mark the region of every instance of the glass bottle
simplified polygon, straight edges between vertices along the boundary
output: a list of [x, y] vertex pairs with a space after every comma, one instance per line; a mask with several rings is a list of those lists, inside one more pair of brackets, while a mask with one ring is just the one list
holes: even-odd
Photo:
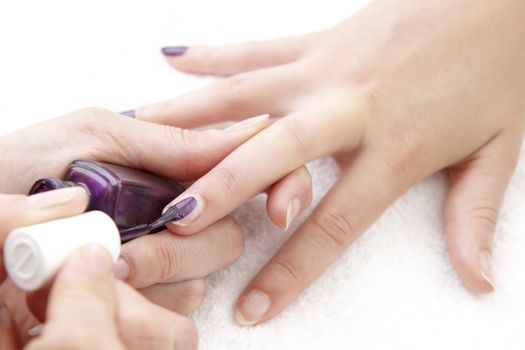
[[[126, 241], [141, 235], [161, 228], [167, 221], [159, 225], [159, 219], [165, 206], [184, 191], [183, 187], [173, 180], [144, 171], [95, 161], [77, 160], [69, 166], [62, 180], [54, 178], [46, 178], [38, 180], [31, 188], [30, 194], [38, 193], [60, 188], [78, 186], [84, 187], [89, 195], [89, 204], [87, 210], [100, 210], [109, 215], [116, 223], [120, 231], [122, 241]], [[155, 228], [149, 225], [157, 221]]]

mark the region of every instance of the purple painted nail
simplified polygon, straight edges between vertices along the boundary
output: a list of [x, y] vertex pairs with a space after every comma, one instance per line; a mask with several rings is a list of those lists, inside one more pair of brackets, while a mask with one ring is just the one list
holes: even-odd
[[130, 110], [126, 111], [120, 112], [121, 115], [123, 115], [127, 116], [131, 118], [136, 118], [136, 114], [135, 110]]
[[166, 222], [177, 221], [182, 219], [188, 216], [197, 206], [198, 202], [196, 198], [192, 197], [188, 197], [173, 205], [163, 214], [163, 218], [165, 218]]
[[177, 46], [173, 47], [163, 47], [161, 50], [162, 53], [167, 56], [180, 56], [184, 54], [187, 51], [188, 47], [186, 46]]

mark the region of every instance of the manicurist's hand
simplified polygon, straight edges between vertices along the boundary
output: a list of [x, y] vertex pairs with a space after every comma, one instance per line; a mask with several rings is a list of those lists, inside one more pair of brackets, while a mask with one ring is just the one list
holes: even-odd
[[[446, 237], [452, 262], [463, 283], [475, 293], [492, 292], [491, 245], [501, 201], [516, 163], [524, 131], [525, 77], [525, 27], [523, 23], [525, 4], [522, 0], [492, 0], [481, 2], [473, 0], [377, 0], [346, 21], [329, 30], [304, 36], [218, 47], [176, 47], [163, 49], [170, 64], [178, 70], [191, 73], [229, 76], [210, 86], [169, 101], [138, 108], [135, 112], [138, 119], [181, 126], [215, 122], [266, 113], [276, 118], [273, 124], [237, 148], [208, 173], [197, 181], [176, 201], [191, 195], [201, 201], [194, 212], [171, 229], [181, 234], [195, 233], [227, 214], [237, 206], [309, 161], [327, 155], [333, 155], [341, 167], [341, 178], [291, 238], [253, 280], [242, 294], [236, 307], [237, 321], [246, 325], [264, 322], [279, 313], [377, 219], [389, 205], [420, 180], [444, 168], [450, 176], [450, 190], [444, 210]], [[288, 199], [289, 218], [293, 219], [307, 204], [298, 197]]]
[[[0, 193], [26, 193], [37, 179], [48, 176], [60, 177], [71, 162], [78, 159], [88, 159], [142, 169], [173, 178], [179, 181], [190, 183], [219, 163], [227, 154], [268, 125], [267, 116], [256, 117], [225, 130], [208, 130], [200, 132], [142, 122], [98, 108], [88, 108], [31, 126], [0, 138], [0, 164], [3, 170], [0, 180]], [[234, 261], [242, 252], [243, 238], [241, 228], [231, 218], [226, 217], [191, 237], [181, 237], [165, 231], [129, 242], [122, 247], [122, 256], [116, 265], [116, 276], [127, 281], [150, 300], [182, 314], [190, 312], [202, 302], [206, 288], [206, 275], [223, 267]], [[8, 232], [17, 227], [77, 214], [85, 210], [88, 198], [82, 188], [70, 188], [29, 196], [18, 194], [0, 195], [0, 233], [2, 242]], [[26, 306], [25, 295], [7, 280], [0, 287], [0, 300], [6, 304], [18, 326], [23, 341], [27, 340], [27, 331], [44, 318], [46, 303], [40, 303], [38, 298], [29, 299], [30, 312]], [[294, 173], [284, 179], [278, 191], [273, 191], [272, 197], [274, 202], [281, 202], [294, 191], [310, 193]], [[283, 213], [274, 208], [275, 218], [282, 217]], [[4, 279], [5, 273], [0, 261], [0, 276]]]
[[[55, 280], [49, 296], [45, 322], [40, 333], [24, 348], [33, 350], [64, 349], [197, 349], [197, 332], [192, 322], [188, 319], [151, 303], [130, 287], [114, 278], [113, 263], [108, 253], [100, 246], [93, 245], [84, 247], [72, 254], [64, 264]], [[6, 334], [3, 330], [17, 327], [4, 308], [1, 326], [3, 349], [18, 349], [21, 344], [11, 333]]]

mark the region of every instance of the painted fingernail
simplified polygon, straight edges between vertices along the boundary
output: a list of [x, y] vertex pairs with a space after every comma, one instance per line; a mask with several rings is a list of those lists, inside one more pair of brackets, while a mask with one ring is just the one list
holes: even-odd
[[289, 203], [287, 207], [286, 220], [286, 225], [284, 229], [286, 231], [289, 227], [293, 220], [298, 216], [301, 209], [301, 202], [299, 198], [293, 198]]
[[119, 258], [115, 263], [114, 265], [115, 277], [123, 281], [127, 279], [129, 276], [130, 269], [128, 264], [123, 258]]
[[125, 111], [119, 113], [122, 115], [127, 116], [131, 118], [136, 118], [136, 111], [134, 110], [129, 110]]
[[260, 126], [261, 124], [265, 124], [268, 123], [269, 117], [268, 113], [264, 115], [258, 116], [247, 119], [230, 126], [223, 131], [232, 132], [238, 132], [250, 130]]
[[27, 204], [29, 208], [38, 210], [47, 209], [55, 206], [68, 204], [70, 202], [78, 195], [80, 191], [86, 191], [80, 187], [72, 187], [68, 188], [58, 189], [27, 196]]
[[186, 46], [175, 46], [173, 47], [163, 47], [161, 50], [162, 54], [163, 54], [167, 56], [180, 56], [184, 54], [188, 49], [188, 47]]
[[200, 196], [196, 195], [181, 199], [177, 199], [172, 202], [174, 204], [168, 204], [165, 209], [162, 216], [166, 217], [171, 215], [170, 221], [174, 224], [181, 226], [187, 226], [196, 219], [197, 219], [204, 209], [205, 204], [203, 198]]
[[271, 305], [271, 300], [268, 295], [260, 291], [256, 290], [252, 290], [243, 298], [241, 303], [237, 307], [235, 311], [235, 319], [238, 324], [242, 326], [251, 326], [255, 324], [262, 319], [269, 309]]
[[492, 261], [491, 254], [487, 251], [482, 251], [480, 254], [480, 273], [481, 275], [491, 286], [494, 290], [493, 276]]

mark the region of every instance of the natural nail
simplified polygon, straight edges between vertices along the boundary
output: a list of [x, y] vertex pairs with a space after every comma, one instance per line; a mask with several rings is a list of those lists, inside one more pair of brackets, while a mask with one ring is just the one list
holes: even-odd
[[163, 47], [161, 50], [162, 53], [167, 56], [180, 56], [184, 54], [188, 49], [188, 47], [186, 46], [176, 46], [172, 47]]
[[301, 202], [299, 198], [294, 198], [294, 199], [290, 201], [287, 207], [286, 220], [285, 230], [287, 230], [292, 222], [298, 215], [301, 209]]
[[480, 273], [481, 275], [491, 286], [494, 290], [493, 276], [492, 261], [491, 254], [487, 251], [482, 251], [480, 254]]
[[37, 325], [28, 329], [27, 334], [30, 337], [34, 337], [38, 336], [42, 333], [43, 329], [43, 325], [41, 324], [37, 324]]
[[66, 204], [72, 201], [79, 193], [79, 191], [84, 191], [84, 189], [77, 187], [72, 187], [68, 188], [58, 189], [27, 196], [27, 204], [29, 208], [36, 209], [45, 209], [56, 206]]
[[243, 298], [241, 303], [237, 307], [235, 311], [235, 319], [238, 324], [242, 326], [251, 326], [255, 324], [262, 319], [269, 309], [271, 305], [271, 300], [268, 295], [260, 291], [256, 290], [252, 290]]
[[125, 281], [129, 276], [130, 269], [128, 264], [123, 258], [119, 258], [116, 262], [114, 266], [115, 276], [118, 279]]
[[237, 132], [250, 130], [255, 128], [261, 125], [261, 124], [265, 124], [267, 123], [269, 119], [269, 115], [265, 113], [265, 115], [258, 116], [247, 119], [237, 123], [225, 129], [224, 130], [224, 131], [231, 132]]
[[181, 226], [187, 226], [196, 219], [202, 212], [204, 208], [204, 200], [199, 196], [195, 195], [195, 196], [186, 197], [183, 199], [177, 199], [167, 206], [164, 211], [162, 217], [171, 216], [171, 220], [168, 220], [175, 224]]
[[134, 110], [129, 110], [125, 111], [119, 113], [122, 115], [127, 116], [131, 118], [136, 118], [136, 111]]

